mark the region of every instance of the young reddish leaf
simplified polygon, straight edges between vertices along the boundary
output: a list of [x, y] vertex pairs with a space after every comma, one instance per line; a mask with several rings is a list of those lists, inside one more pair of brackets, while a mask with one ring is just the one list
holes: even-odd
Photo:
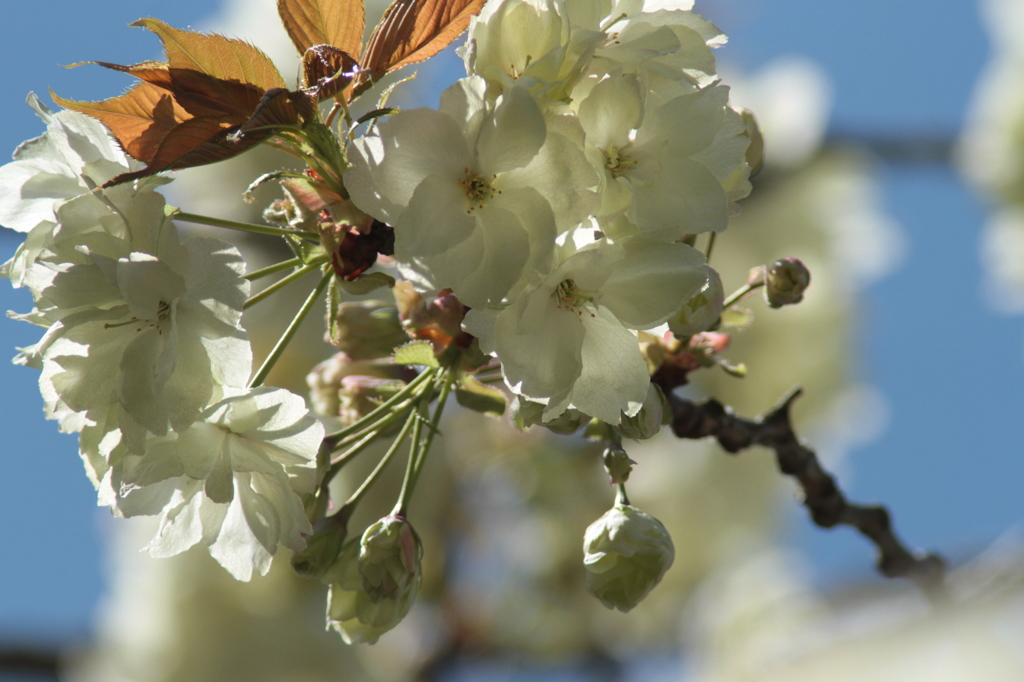
[[347, 53], [330, 45], [315, 45], [304, 52], [302, 63], [303, 68], [302, 89], [320, 101], [331, 98], [348, 86], [358, 68], [357, 62]]
[[215, 34], [205, 34], [175, 29], [156, 19], [144, 17], [130, 25], [144, 27], [157, 34], [163, 42], [169, 68], [197, 71], [219, 79], [236, 80], [243, 83], [257, 86], [264, 91], [277, 87], [285, 87], [285, 82], [269, 58], [260, 50], [249, 43]]
[[315, 106], [309, 94], [288, 92], [279, 73], [267, 57], [255, 47], [238, 40], [174, 29], [154, 19], [143, 19], [132, 25], [142, 26], [158, 34], [164, 44], [168, 62], [145, 62], [128, 66], [96, 62], [104, 67], [131, 74], [144, 81], [122, 96], [99, 102], [73, 102], [53, 96], [60, 105], [96, 117], [108, 127], [128, 154], [147, 164], [144, 169], [114, 177], [105, 187], [167, 170], [173, 170], [211, 163], [235, 156], [273, 133], [275, 129], [315, 117]]
[[374, 30], [369, 40], [361, 62], [375, 80], [394, 69], [427, 59], [443, 49], [467, 28], [471, 17], [479, 12], [485, 0], [395, 0]]
[[193, 117], [175, 102], [170, 92], [149, 82], [141, 82], [121, 96], [98, 102], [83, 102], [64, 99], [51, 92], [52, 99], [60, 106], [97, 118], [111, 131], [126, 153], [139, 160], [148, 162], [152, 159], [163, 140], [173, 128]]
[[361, 48], [365, 22], [365, 13], [363, 0], [278, 0], [278, 11], [286, 30], [299, 53], [304, 55], [309, 48], [323, 44], [331, 45], [351, 55], [358, 55]]
[[236, 156], [269, 135], [272, 131], [263, 131], [234, 141], [230, 136], [238, 127], [233, 117], [211, 117], [192, 118], [174, 127], [163, 140], [146, 167], [139, 171], [121, 174], [102, 185], [107, 187], [144, 177], [166, 170], [174, 170], [209, 164]]
[[311, 118], [314, 114], [316, 103], [309, 101], [309, 96], [301, 92], [293, 93], [284, 88], [276, 88], [266, 92], [261, 100], [254, 110], [251, 117], [238, 128], [236, 135], [243, 136], [249, 136], [255, 133], [262, 134], [266, 131], [273, 132], [273, 128], [297, 123], [300, 118]]

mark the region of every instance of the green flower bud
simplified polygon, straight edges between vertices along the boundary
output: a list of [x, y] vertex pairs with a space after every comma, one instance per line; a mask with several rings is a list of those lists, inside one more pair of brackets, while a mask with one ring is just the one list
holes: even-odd
[[765, 281], [765, 297], [771, 307], [775, 308], [798, 303], [802, 300], [805, 289], [810, 285], [810, 273], [807, 267], [797, 258], [783, 258], [772, 264], [767, 270]]
[[542, 421], [542, 415], [547, 406], [518, 396], [513, 403], [513, 421], [520, 429], [525, 429], [535, 425], [540, 425], [559, 435], [569, 435], [574, 433], [591, 421], [591, 417], [573, 408], [568, 409], [557, 417], [546, 422]]
[[348, 644], [376, 642], [381, 635], [395, 627], [407, 614], [414, 600], [422, 580], [421, 568], [422, 548], [419, 538], [412, 526], [403, 517], [387, 516], [369, 527], [359, 541], [353, 540], [346, 544], [337, 562], [323, 579], [330, 584], [327, 613], [328, 625], [334, 628]]
[[341, 513], [333, 516], [324, 518], [313, 525], [313, 533], [306, 537], [306, 548], [294, 554], [291, 560], [291, 564], [298, 575], [311, 578], [320, 578], [335, 564], [343, 548], [347, 533], [347, 522]]
[[379, 301], [366, 301], [357, 303], [344, 303], [339, 306], [331, 330], [330, 342], [353, 360], [370, 360], [390, 357], [396, 346], [406, 343], [409, 338], [402, 327], [397, 308]]
[[651, 438], [659, 432], [666, 414], [671, 414], [671, 409], [668, 405], [661, 390], [652, 382], [648, 387], [648, 391], [640, 411], [632, 417], [624, 416], [617, 428], [622, 437], [631, 439], [640, 440]]
[[609, 476], [609, 483], [612, 485], [618, 485], [627, 481], [636, 462], [630, 459], [624, 450], [618, 446], [613, 446], [606, 449], [602, 455], [602, 459], [605, 469]]
[[399, 600], [410, 591], [414, 597], [421, 581], [420, 563], [422, 556], [422, 547], [420, 539], [410, 523], [402, 516], [388, 516], [381, 519], [367, 529], [362, 537], [359, 559], [359, 568], [364, 580], [364, 587], [374, 602], [390, 599]]
[[660, 521], [630, 505], [618, 504], [587, 528], [584, 540], [584, 564], [586, 571], [586, 589], [608, 608], [628, 612], [638, 604], [660, 581], [674, 560], [674, 549], [670, 536]]

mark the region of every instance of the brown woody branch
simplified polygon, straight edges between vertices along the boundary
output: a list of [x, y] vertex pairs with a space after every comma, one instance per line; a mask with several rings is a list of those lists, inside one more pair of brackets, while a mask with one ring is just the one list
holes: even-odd
[[791, 391], [768, 413], [752, 420], [736, 416], [729, 407], [712, 398], [696, 403], [665, 390], [673, 410], [671, 428], [677, 437], [691, 439], [714, 437], [727, 452], [734, 454], [753, 445], [760, 445], [774, 450], [780, 471], [796, 479], [804, 493], [804, 502], [814, 523], [823, 528], [832, 528], [838, 525], [852, 526], [878, 547], [879, 553], [877, 568], [885, 577], [909, 577], [930, 595], [942, 593], [946, 570], [945, 561], [936, 554], [919, 555], [910, 552], [894, 534], [888, 510], [881, 506], [863, 506], [848, 502], [832, 475], [823, 468], [815, 452], [797, 437], [790, 422], [790, 407], [803, 390], [798, 387]]

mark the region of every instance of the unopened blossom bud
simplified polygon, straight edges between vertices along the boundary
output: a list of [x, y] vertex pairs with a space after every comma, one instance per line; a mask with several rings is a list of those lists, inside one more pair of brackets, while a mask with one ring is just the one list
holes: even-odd
[[310, 391], [310, 400], [313, 410], [322, 417], [339, 419], [342, 411], [342, 383], [347, 377], [354, 376], [372, 377], [388, 381], [408, 381], [415, 378], [415, 372], [409, 368], [382, 360], [354, 360], [344, 353], [338, 353], [314, 367], [306, 378]]
[[364, 301], [356, 303], [343, 303], [338, 308], [328, 341], [353, 360], [366, 360], [390, 357], [397, 346], [407, 342], [408, 338], [402, 327], [397, 308], [380, 301]]
[[661, 390], [655, 384], [651, 383], [640, 411], [635, 415], [631, 417], [624, 415], [617, 429], [624, 438], [639, 440], [644, 440], [652, 437], [658, 433], [663, 422], [664, 415], [670, 411], [667, 407], [666, 402]]
[[422, 545], [418, 535], [412, 526], [404, 517], [392, 515], [380, 519], [363, 533], [359, 558], [359, 570], [363, 577], [363, 586], [373, 602], [399, 601], [410, 593], [414, 597], [422, 578], [420, 567], [422, 555]]
[[799, 303], [803, 299], [803, 294], [810, 282], [810, 273], [808, 269], [798, 258], [783, 258], [772, 264], [767, 270], [765, 281], [765, 293], [766, 299], [771, 307], [778, 308], [787, 305]]
[[407, 614], [414, 600], [422, 579], [420, 567], [422, 548], [419, 538], [409, 523], [401, 517], [389, 516], [370, 526], [359, 541], [353, 540], [346, 544], [337, 562], [322, 580], [330, 585], [327, 614], [328, 625], [334, 628], [348, 644], [373, 643], [384, 633], [394, 628]]
[[512, 406], [514, 423], [521, 429], [525, 429], [531, 426], [540, 425], [559, 435], [571, 435], [591, 421], [591, 417], [573, 408], [568, 409], [557, 417], [546, 422], [542, 418], [546, 405], [517, 396]]
[[609, 484], [616, 485], [626, 482], [636, 462], [629, 458], [625, 451], [620, 446], [614, 446], [606, 448], [602, 455], [602, 461], [606, 471], [609, 476]]
[[721, 317], [725, 294], [719, 273], [709, 266], [705, 266], [708, 276], [708, 282], [683, 305], [678, 313], [668, 320], [669, 328], [675, 336], [681, 339], [707, 330]]
[[584, 564], [586, 572], [586, 589], [608, 608], [628, 612], [638, 604], [660, 581], [674, 560], [674, 547], [668, 532], [659, 520], [630, 505], [619, 503], [587, 528], [584, 540]]
[[398, 282], [393, 289], [403, 327], [408, 335], [414, 339], [425, 340], [431, 343], [435, 353], [439, 357], [453, 344], [464, 349], [470, 345], [473, 337], [463, 331], [461, 326], [467, 309], [449, 289], [442, 289], [434, 300], [428, 301], [413, 290], [409, 282]]
[[[338, 393], [340, 399], [337, 417], [342, 424], [347, 426], [353, 424], [379, 407], [381, 403], [391, 398], [406, 386], [404, 381], [361, 375], [352, 375], [342, 379], [340, 385]], [[381, 431], [382, 435], [387, 435], [389, 431]]]
[[298, 575], [311, 578], [320, 578], [334, 565], [342, 551], [347, 533], [347, 519], [340, 513], [322, 519], [313, 525], [313, 533], [306, 537], [306, 548], [300, 552], [295, 553], [291, 560], [291, 564]]

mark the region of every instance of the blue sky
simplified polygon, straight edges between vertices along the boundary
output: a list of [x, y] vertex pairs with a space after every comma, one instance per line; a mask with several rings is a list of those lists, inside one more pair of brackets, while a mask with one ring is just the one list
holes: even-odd
[[[907, 232], [910, 250], [901, 270], [869, 288], [863, 301], [856, 375], [882, 389], [893, 409], [889, 426], [876, 442], [852, 453], [846, 490], [854, 500], [883, 500], [893, 510], [899, 532], [913, 546], [936, 548], [962, 558], [1024, 519], [1022, 445], [1014, 425], [1024, 403], [1024, 322], [989, 312], [979, 296], [978, 233], [985, 211], [948, 167], [882, 166], [886, 205]], [[950, 0], [863, 0], [857, 3], [824, 3], [807, 0], [698, 0], [697, 8], [730, 34], [730, 44], [718, 55], [750, 71], [776, 56], [797, 54], [815, 59], [830, 75], [836, 92], [831, 129], [839, 135], [951, 134], [959, 128], [988, 46], [974, 4]], [[95, 495], [77, 460], [75, 442], [43, 420], [34, 371], [0, 362], [0, 421], [6, 433], [2, 456], [8, 484], [0, 495], [0, 636], [61, 638], [86, 634], [102, 586], [102, 537], [106, 511], [95, 508]], [[142, 16], [155, 16], [179, 28], [202, 23], [210, 12], [208, 1], [108, 0], [103, 4], [40, 0], [5, 6], [6, 36], [0, 47], [4, 92], [0, 100], [0, 147], [5, 155], [43, 128], [23, 102], [29, 90], [79, 99], [99, 99], [121, 93], [128, 79], [93, 66], [66, 71], [57, 65], [92, 59], [128, 63], [158, 57], [158, 43], [148, 32], [125, 25]], [[791, 542], [809, 552], [822, 575], [854, 577], [870, 575], [871, 549], [848, 529], [824, 533], [812, 528], [794, 503]], [[0, 349], [33, 343], [39, 333], [28, 325], [0, 320]], [[0, 285], [0, 308], [23, 311], [31, 307], [26, 294]], [[18, 245], [18, 234], [0, 234], [0, 258], [6, 259]]]

